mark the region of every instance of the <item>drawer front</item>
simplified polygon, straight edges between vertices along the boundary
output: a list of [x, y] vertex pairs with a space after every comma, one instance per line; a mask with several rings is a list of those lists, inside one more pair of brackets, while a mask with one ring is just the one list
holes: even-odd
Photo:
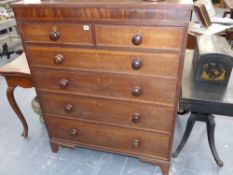
[[22, 37], [25, 42], [34, 42], [61, 43], [74, 44], [89, 45], [93, 45], [92, 28], [90, 24], [81, 24], [63, 23], [59, 24], [55, 23], [33, 23], [27, 24], [29, 23], [22, 23], [24, 24], [20, 24], [20, 29]]
[[96, 25], [97, 45], [100, 46], [126, 47], [137, 48], [161, 49], [176, 49], [180, 50], [182, 46], [182, 40], [183, 28], [181, 27], [152, 27], [132, 26], [112, 25]]
[[88, 122], [83, 122], [75, 120], [69, 120], [60, 118], [50, 117], [46, 117], [46, 121], [50, 136], [51, 139], [56, 138], [77, 142], [77, 144], [88, 146], [92, 146], [99, 148], [104, 148], [130, 154], [146, 156], [153, 157], [159, 157], [163, 158], [168, 159], [169, 145], [169, 135], [143, 131], [135, 129], [131, 129], [120, 127], [114, 127], [106, 125], [100, 125]]
[[179, 54], [168, 54], [150, 53], [130, 52], [113, 51], [101, 50], [80, 49], [70, 48], [61, 48], [55, 47], [51, 48], [30, 46], [26, 46], [27, 56], [32, 66], [47, 66], [57, 68], [85, 69], [110, 71], [113, 72], [120, 72], [138, 74], [148, 74], [165, 76], [178, 77], [178, 72], [180, 56]]
[[44, 69], [32, 69], [33, 77], [35, 81], [35, 84], [38, 89], [43, 89], [54, 90], [62, 92], [70, 92], [82, 94], [87, 95], [96, 95], [106, 97], [111, 97], [122, 98], [132, 100], [137, 100], [154, 101], [159, 103], [163, 103], [174, 104], [175, 100], [175, 96], [177, 80], [175, 79], [160, 78], [147, 76], [129, 75], [109, 73], [81, 71], [72, 72], [70, 71], [55, 71]]
[[122, 101], [88, 97], [76, 96], [61, 94], [54, 94], [40, 93], [40, 99], [42, 102], [42, 106], [44, 113], [49, 114], [74, 118], [85, 120], [102, 122], [111, 124], [116, 125], [147, 129], [162, 131], [170, 133], [171, 132], [173, 115], [174, 108], [170, 107], [164, 107], [155, 105], [136, 103], [131, 103]]

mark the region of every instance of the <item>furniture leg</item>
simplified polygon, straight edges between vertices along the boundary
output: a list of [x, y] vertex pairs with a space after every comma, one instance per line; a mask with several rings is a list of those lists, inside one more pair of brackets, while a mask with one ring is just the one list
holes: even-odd
[[53, 153], [57, 153], [59, 148], [59, 145], [50, 141], [50, 143], [51, 149]]
[[170, 162], [168, 161], [159, 160], [151, 158], [140, 157], [140, 160], [144, 162], [151, 163], [151, 164], [159, 166], [163, 175], [169, 175], [170, 166]]
[[160, 168], [163, 175], [169, 175], [170, 165], [168, 164], [162, 164], [164, 165], [160, 165]]
[[7, 97], [10, 104], [17, 116], [20, 120], [23, 125], [24, 129], [22, 133], [23, 138], [24, 137], [27, 137], [28, 135], [28, 126], [26, 121], [22, 113], [17, 104], [15, 100], [14, 95], [15, 86], [11, 87], [12, 86], [8, 86], [7, 93]]
[[215, 160], [218, 165], [218, 166], [222, 167], [223, 166], [223, 162], [220, 159], [217, 152], [215, 144], [214, 132], [215, 130], [215, 124], [214, 117], [211, 115], [209, 115], [206, 121], [207, 127], [208, 140], [211, 151]]
[[177, 157], [180, 152], [183, 148], [187, 141], [189, 137], [191, 132], [196, 120], [196, 116], [195, 114], [191, 114], [189, 118], [186, 126], [186, 130], [185, 131], [182, 139], [179, 145], [176, 150], [172, 155], [173, 157]]

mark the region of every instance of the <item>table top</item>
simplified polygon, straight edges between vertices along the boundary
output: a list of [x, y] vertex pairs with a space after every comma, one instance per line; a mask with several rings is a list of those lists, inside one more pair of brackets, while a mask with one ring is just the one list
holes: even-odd
[[26, 59], [25, 54], [20, 55], [19, 57], [12, 61], [6, 64], [1, 67], [0, 68], [0, 74], [5, 75], [3, 74], [15, 73], [19, 73], [26, 74], [30, 75], [30, 70]]
[[228, 83], [227, 86], [222, 85], [218, 84], [199, 82], [195, 82], [194, 77], [192, 65], [193, 54], [193, 50], [188, 50], [186, 51], [185, 60], [183, 73], [182, 86], [182, 93], [181, 97], [180, 104], [183, 108], [193, 108], [193, 110], [199, 110], [202, 112], [210, 113], [209, 112], [218, 114], [227, 115], [233, 115], [233, 74], [232, 72]]

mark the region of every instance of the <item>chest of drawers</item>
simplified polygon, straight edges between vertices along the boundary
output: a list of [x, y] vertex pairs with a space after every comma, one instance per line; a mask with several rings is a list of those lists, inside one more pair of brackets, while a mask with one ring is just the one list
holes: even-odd
[[42, 109], [49, 135], [52, 151], [57, 152], [59, 146], [73, 147], [78, 146], [107, 151], [137, 157], [144, 161], [160, 165], [162, 172], [167, 175], [169, 171], [169, 164], [180, 85], [187, 31], [192, 8], [191, 0], [171, 0], [155, 3], [138, 0], [99, 0], [95, 1], [91, 0], [56, 1], [52, 0], [34, 4], [18, 3], [12, 5], [36, 89]]

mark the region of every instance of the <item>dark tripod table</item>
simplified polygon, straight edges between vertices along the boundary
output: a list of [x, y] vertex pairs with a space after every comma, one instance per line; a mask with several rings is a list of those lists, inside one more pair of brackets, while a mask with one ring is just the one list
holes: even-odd
[[186, 52], [185, 61], [183, 74], [182, 85], [182, 89], [180, 101], [180, 110], [185, 111], [191, 111], [191, 114], [187, 122], [186, 129], [182, 139], [178, 147], [174, 153], [173, 152], [173, 157], [177, 157], [180, 152], [184, 146], [189, 136], [196, 121], [206, 122], [207, 128], [207, 132], [209, 144], [212, 153], [216, 162], [219, 166], [223, 166], [223, 162], [219, 158], [215, 145], [214, 133], [215, 129], [215, 125], [214, 116], [211, 114], [216, 114], [228, 116], [233, 116], [233, 77], [232, 73], [227, 86], [220, 85], [216, 84], [202, 83], [197, 83], [194, 81], [194, 77], [193, 73], [192, 64], [193, 51], [189, 50]]

